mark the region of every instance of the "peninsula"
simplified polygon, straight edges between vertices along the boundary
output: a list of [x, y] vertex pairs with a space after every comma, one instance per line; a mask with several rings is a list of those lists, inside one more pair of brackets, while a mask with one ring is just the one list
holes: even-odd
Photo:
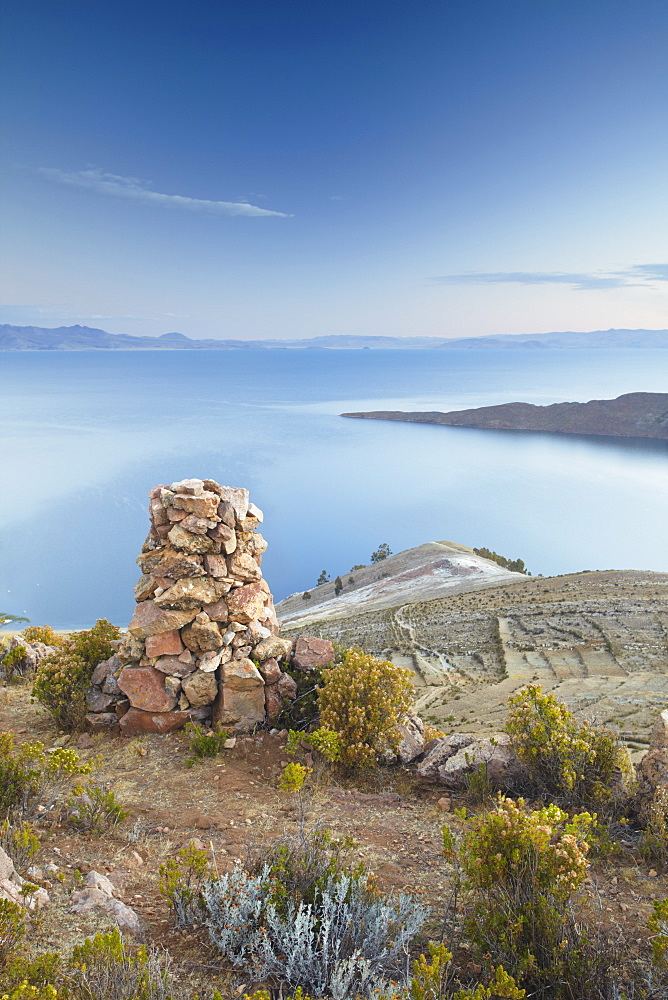
[[592, 400], [584, 403], [566, 402], [543, 406], [520, 402], [448, 412], [377, 411], [342, 413], [343, 417], [416, 422], [483, 429], [533, 431], [567, 434], [579, 434], [660, 439], [668, 440], [668, 393], [649, 393], [640, 392], [625, 394], [611, 400]]

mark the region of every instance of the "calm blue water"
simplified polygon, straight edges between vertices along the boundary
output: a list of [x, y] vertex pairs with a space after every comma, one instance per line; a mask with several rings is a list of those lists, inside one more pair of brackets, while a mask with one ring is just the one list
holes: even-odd
[[60, 627], [86, 626], [100, 616], [125, 624], [132, 611], [132, 588], [138, 574], [134, 561], [147, 531], [146, 494], [151, 486], [195, 475], [250, 488], [252, 498], [265, 512], [265, 573], [277, 599], [312, 585], [323, 567], [333, 576], [369, 559], [371, 551], [386, 540], [395, 551], [430, 540], [449, 539], [523, 558], [534, 573], [552, 574], [594, 568], [668, 569], [668, 443], [498, 432], [340, 419], [340, 411], [364, 409], [453, 409], [519, 400], [540, 403], [613, 397], [627, 391], [668, 391], [668, 351], [307, 351], [163, 353], [6, 353], [1, 355], [2, 488], [0, 492], [0, 608]]

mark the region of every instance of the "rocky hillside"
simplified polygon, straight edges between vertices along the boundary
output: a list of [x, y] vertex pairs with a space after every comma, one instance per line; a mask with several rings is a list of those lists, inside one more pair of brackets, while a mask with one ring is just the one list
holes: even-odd
[[[464, 579], [457, 588], [430, 599], [397, 600], [395, 604], [373, 609], [352, 595], [337, 615], [331, 614], [333, 599], [322, 605], [325, 614], [286, 620], [282, 634], [319, 634], [347, 646], [355, 645], [411, 668], [415, 675], [418, 708], [424, 717], [450, 731], [485, 731], [502, 729], [509, 695], [533, 679], [577, 711], [617, 726], [632, 750], [646, 747], [656, 714], [668, 703], [668, 574], [626, 571], [582, 572], [553, 578], [531, 578], [505, 573], [494, 581], [488, 577], [485, 588], [470, 587]], [[285, 620], [285, 602], [276, 610]]]
[[369, 566], [354, 568], [340, 575], [343, 590], [336, 597], [335, 582], [328, 582], [303, 593], [292, 594], [277, 605], [277, 613], [282, 622], [288, 625], [306, 626], [310, 621], [327, 621], [352, 615], [394, 607], [399, 604], [419, 602], [454, 593], [466, 592], [522, 579], [522, 574], [510, 572], [494, 562], [476, 555], [473, 549], [448, 541], [426, 543], [418, 547], [400, 552]]
[[628, 393], [611, 400], [592, 400], [586, 403], [566, 402], [543, 406], [520, 402], [448, 412], [373, 411], [340, 414], [346, 417], [414, 422], [486, 429], [536, 431], [554, 433], [668, 439], [668, 393], [639, 393]]

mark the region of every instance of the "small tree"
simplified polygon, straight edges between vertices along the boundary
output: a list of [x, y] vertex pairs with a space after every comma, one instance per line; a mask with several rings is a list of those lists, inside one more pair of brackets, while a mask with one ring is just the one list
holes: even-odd
[[341, 580], [340, 576], [337, 576], [335, 580], [335, 596], [339, 596], [343, 589], [343, 584]]
[[307, 601], [311, 600], [311, 595], [309, 591], [305, 591], [302, 595], [302, 600]]
[[371, 563], [377, 563], [392, 555], [392, 551], [388, 543], [385, 542], [380, 544], [377, 550], [372, 553], [371, 558]]
[[326, 583], [330, 581], [330, 578], [326, 570], [323, 570], [318, 578], [317, 583], [318, 586]]

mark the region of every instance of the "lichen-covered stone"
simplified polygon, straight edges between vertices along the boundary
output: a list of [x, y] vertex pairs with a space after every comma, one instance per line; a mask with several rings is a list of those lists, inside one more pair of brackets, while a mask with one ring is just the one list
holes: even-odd
[[172, 655], [177, 656], [183, 652], [185, 648], [181, 640], [178, 628], [151, 636], [146, 639], [146, 655], [149, 657], [157, 657], [165, 655]]
[[121, 691], [127, 695], [132, 707], [151, 712], [168, 712], [175, 708], [176, 702], [174, 698], [169, 696], [164, 687], [164, 675], [160, 672], [151, 667], [125, 667], [118, 678], [118, 685]]
[[322, 668], [332, 663], [334, 659], [334, 647], [330, 641], [321, 638], [300, 636], [296, 641], [293, 659], [293, 665], [296, 669], [307, 671], [314, 667]]
[[258, 617], [264, 609], [265, 603], [265, 594], [258, 582], [233, 589], [226, 596], [226, 602], [230, 619], [241, 624], [247, 624]]
[[146, 601], [137, 605], [128, 629], [130, 633], [139, 638], [143, 638], [163, 632], [181, 628], [195, 618], [196, 610], [191, 611], [161, 608], [152, 601]]

